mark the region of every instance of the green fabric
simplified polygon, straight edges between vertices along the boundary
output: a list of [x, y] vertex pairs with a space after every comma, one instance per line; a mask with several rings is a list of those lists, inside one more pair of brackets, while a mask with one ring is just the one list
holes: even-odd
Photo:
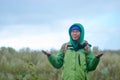
[[[79, 49], [75, 51], [74, 49], [72, 50], [67, 49], [65, 52], [65, 54], [61, 51], [63, 51], [62, 48], [61, 49], [56, 56], [51, 55], [47, 57], [49, 58], [48, 59], [53, 66], [58, 69], [62, 67], [62, 76], [63, 80], [88, 80], [87, 77], [88, 72], [91, 71], [95, 70], [99, 62], [99, 59], [94, 56], [90, 48], [90, 50], [89, 50], [87, 58], [88, 60], [88, 65], [86, 62], [85, 52], [84, 49]], [[80, 24], [79, 24], [75, 23], [77, 24], [73, 24], [78, 26], [80, 27], [82, 31], [81, 32], [80, 38], [79, 40], [80, 44], [83, 44], [84, 40], [84, 29], [82, 25]], [[68, 44], [71, 45], [72, 45], [77, 48], [78, 48], [78, 44], [72, 40], [72, 38], [70, 34], [70, 33], [69, 31], [70, 39], [70, 40]], [[78, 58], [80, 54], [80, 63], [79, 65], [79, 60]], [[70, 32], [70, 29], [69, 30]]]
[[60, 50], [57, 55], [58, 56], [54, 56], [52, 55], [48, 56], [48, 59], [53, 66], [58, 69], [62, 67], [64, 62], [64, 56], [62, 52], [60, 51], [62, 50]]
[[[54, 67], [58, 69], [62, 67], [63, 71], [62, 69], [62, 76], [63, 80], [85, 80], [86, 77], [86, 80], [88, 80], [87, 77], [88, 75], [86, 74], [90, 71], [91, 71], [95, 70], [99, 62], [99, 60], [100, 59], [96, 58], [95, 57], [91, 51], [89, 51], [88, 56], [88, 68], [86, 62], [85, 53], [84, 49], [81, 49], [77, 51], [71, 50], [66, 50], [65, 56], [61, 51], [63, 50], [60, 50], [56, 56], [51, 55], [51, 56], [48, 57], [48, 58], [50, 62]], [[80, 65], [78, 61], [78, 56], [80, 53]]]
[[[64, 62], [65, 60], [63, 67], [64, 71], [63, 69], [63, 76], [64, 80], [85, 80], [85, 75], [86, 77], [85, 73], [86, 68], [85, 64], [86, 66], [85, 62], [86, 64], [85, 59], [85, 54], [82, 53], [82, 50], [75, 51], [73, 50], [67, 50], [65, 55]], [[80, 63], [79, 65], [78, 58], [78, 54], [80, 54]]]

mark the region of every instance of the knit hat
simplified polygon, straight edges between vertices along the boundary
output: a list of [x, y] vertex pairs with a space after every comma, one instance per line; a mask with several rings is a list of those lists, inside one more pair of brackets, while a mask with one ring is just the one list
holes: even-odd
[[77, 30], [81, 32], [81, 28], [79, 26], [75, 25], [73, 27], [72, 25], [70, 32], [74, 31], [72, 30]]

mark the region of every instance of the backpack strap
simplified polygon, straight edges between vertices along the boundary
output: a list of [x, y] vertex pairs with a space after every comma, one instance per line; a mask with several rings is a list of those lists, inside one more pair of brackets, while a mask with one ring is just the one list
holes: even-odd
[[[88, 54], [89, 50], [91, 46], [91, 44], [89, 44], [86, 40], [82, 45], [78, 45], [80, 46], [80, 49], [84, 49], [86, 54]], [[63, 44], [61, 48], [62, 51], [65, 55], [65, 53], [67, 49], [67, 48], [72, 49], [73, 49], [73, 46], [67, 44], [70, 42], [67, 42]]]
[[66, 43], [64, 43], [61, 48], [62, 53], [65, 55], [67, 48], [67, 46], [68, 42]]
[[85, 43], [83, 44], [85, 44], [84, 48], [85, 52], [86, 63], [86, 67], [88, 67], [88, 54], [90, 50], [91, 44], [89, 44], [86, 40]]
[[87, 44], [84, 49], [85, 50], [85, 54], [86, 62], [86, 67], [88, 67], [88, 58], [89, 46]]

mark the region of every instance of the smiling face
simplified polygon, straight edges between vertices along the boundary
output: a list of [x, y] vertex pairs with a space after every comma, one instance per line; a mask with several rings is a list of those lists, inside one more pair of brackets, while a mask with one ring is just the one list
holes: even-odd
[[79, 40], [80, 35], [80, 31], [78, 30], [73, 30], [71, 33], [72, 39], [75, 40]]
[[76, 23], [72, 25], [71, 25], [68, 32], [69, 32], [70, 42], [75, 48], [76, 46], [77, 44], [78, 46], [78, 41], [81, 45], [84, 41], [84, 28], [81, 24], [77, 23]]

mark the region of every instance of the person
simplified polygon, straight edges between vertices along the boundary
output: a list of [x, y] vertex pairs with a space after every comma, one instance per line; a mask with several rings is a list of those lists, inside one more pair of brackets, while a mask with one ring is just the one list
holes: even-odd
[[84, 39], [84, 31], [85, 33], [83, 25], [79, 23], [74, 23], [74, 24], [70, 26], [69, 31], [70, 41], [66, 43], [64, 43], [56, 56], [44, 50], [42, 50], [43, 53], [48, 56], [48, 59], [51, 64], [56, 68], [58, 69], [62, 67], [63, 67], [62, 70], [62, 80], [88, 80], [88, 72], [95, 70], [100, 60], [100, 58], [103, 54], [102, 53], [95, 56], [94, 54], [93, 56], [93, 53], [91, 49], [91, 45], [85, 40]]

